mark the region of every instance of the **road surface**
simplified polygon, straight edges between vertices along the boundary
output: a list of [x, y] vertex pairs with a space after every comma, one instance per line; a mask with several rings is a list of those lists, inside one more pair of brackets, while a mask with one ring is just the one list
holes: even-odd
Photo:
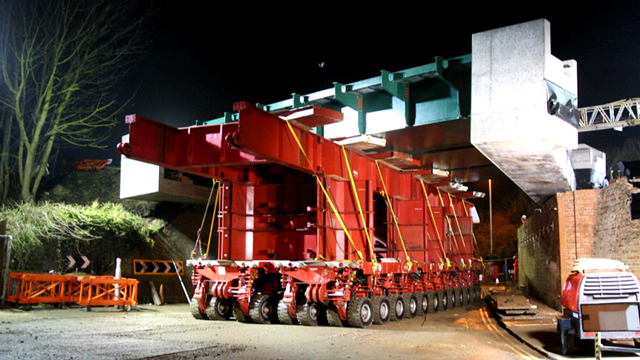
[[184, 359], [197, 360], [220, 359], [451, 359], [543, 359], [542, 355], [513, 337], [492, 318], [484, 302], [381, 326], [374, 325], [366, 329], [285, 325], [265, 325], [192, 319], [188, 305], [184, 304], [158, 306], [148, 305], [136, 306], [129, 313], [109, 307], [95, 307], [88, 311], [83, 306], [64, 309], [53, 309], [49, 307], [36, 307], [28, 311], [14, 308], [0, 310], [0, 359]]

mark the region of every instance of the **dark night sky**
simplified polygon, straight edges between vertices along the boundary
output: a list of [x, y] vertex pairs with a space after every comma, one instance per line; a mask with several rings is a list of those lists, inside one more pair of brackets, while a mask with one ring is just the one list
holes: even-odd
[[[380, 70], [396, 71], [431, 63], [434, 56], [453, 57], [471, 53], [471, 37], [474, 33], [545, 17], [551, 24], [552, 54], [561, 60], [574, 59], [578, 61], [580, 107], [640, 96], [640, 1], [618, 1], [603, 5], [564, 5], [560, 2], [511, 5], [465, 5], [458, 3], [412, 6], [396, 1], [393, 6], [365, 7], [323, 2], [316, 5], [293, 2], [286, 6], [224, 2], [190, 3], [166, 0], [154, 2], [160, 8], [154, 18], [153, 44], [133, 76], [128, 78], [125, 89], [138, 91], [126, 111], [176, 126], [188, 126], [199, 120], [218, 118], [238, 101], [270, 103], [288, 99], [292, 93], [308, 93], [330, 88], [335, 81], [347, 83], [378, 76]], [[117, 131], [126, 133], [126, 126], [122, 125]], [[325, 61], [324, 69], [317, 65]]]

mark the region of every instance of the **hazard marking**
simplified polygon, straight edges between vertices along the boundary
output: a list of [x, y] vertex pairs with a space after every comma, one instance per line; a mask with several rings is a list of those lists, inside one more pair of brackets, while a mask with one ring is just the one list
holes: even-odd
[[182, 275], [184, 274], [183, 265], [183, 261], [163, 260], [148, 260], [134, 259], [133, 262], [134, 274], [139, 275], [173, 275], [177, 274]]
[[[68, 269], [74, 268], [74, 264], [75, 265], [78, 264], [78, 266], [75, 266], [77, 268], [84, 269], [82, 270], [87, 269], [91, 262], [87, 257], [83, 255], [78, 257], [78, 256], [75, 257], [71, 255], [67, 255], [68, 265]], [[80, 262], [82, 262], [81, 266]]]

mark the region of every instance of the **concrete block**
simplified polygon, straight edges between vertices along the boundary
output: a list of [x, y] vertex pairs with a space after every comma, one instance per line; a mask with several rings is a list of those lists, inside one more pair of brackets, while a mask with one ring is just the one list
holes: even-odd
[[[556, 89], [562, 97], [572, 99], [572, 104], [577, 104], [577, 66], [575, 61], [562, 61], [552, 56], [550, 50], [550, 24], [543, 19], [475, 34], [472, 38], [472, 91], [471, 142], [498, 167], [537, 202], [559, 191], [568, 191], [576, 187], [568, 151], [577, 148], [578, 134], [577, 128], [564, 120], [548, 113], [549, 88]], [[538, 179], [531, 179], [531, 173], [541, 174]]]

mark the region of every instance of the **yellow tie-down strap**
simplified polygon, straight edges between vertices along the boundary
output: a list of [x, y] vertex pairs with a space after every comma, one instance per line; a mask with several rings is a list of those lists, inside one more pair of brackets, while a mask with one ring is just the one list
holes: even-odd
[[352, 237], [345, 224], [336, 206], [329, 195], [325, 187], [317, 173], [313, 170], [314, 168], [313, 164], [307, 155], [295, 131], [289, 121], [285, 121], [299, 148], [301, 152], [306, 160], [318, 183], [334, 214], [338, 220], [352, 247], [357, 254], [361, 262], [363, 260], [363, 256], [362, 252], [358, 249], [356, 247]]

